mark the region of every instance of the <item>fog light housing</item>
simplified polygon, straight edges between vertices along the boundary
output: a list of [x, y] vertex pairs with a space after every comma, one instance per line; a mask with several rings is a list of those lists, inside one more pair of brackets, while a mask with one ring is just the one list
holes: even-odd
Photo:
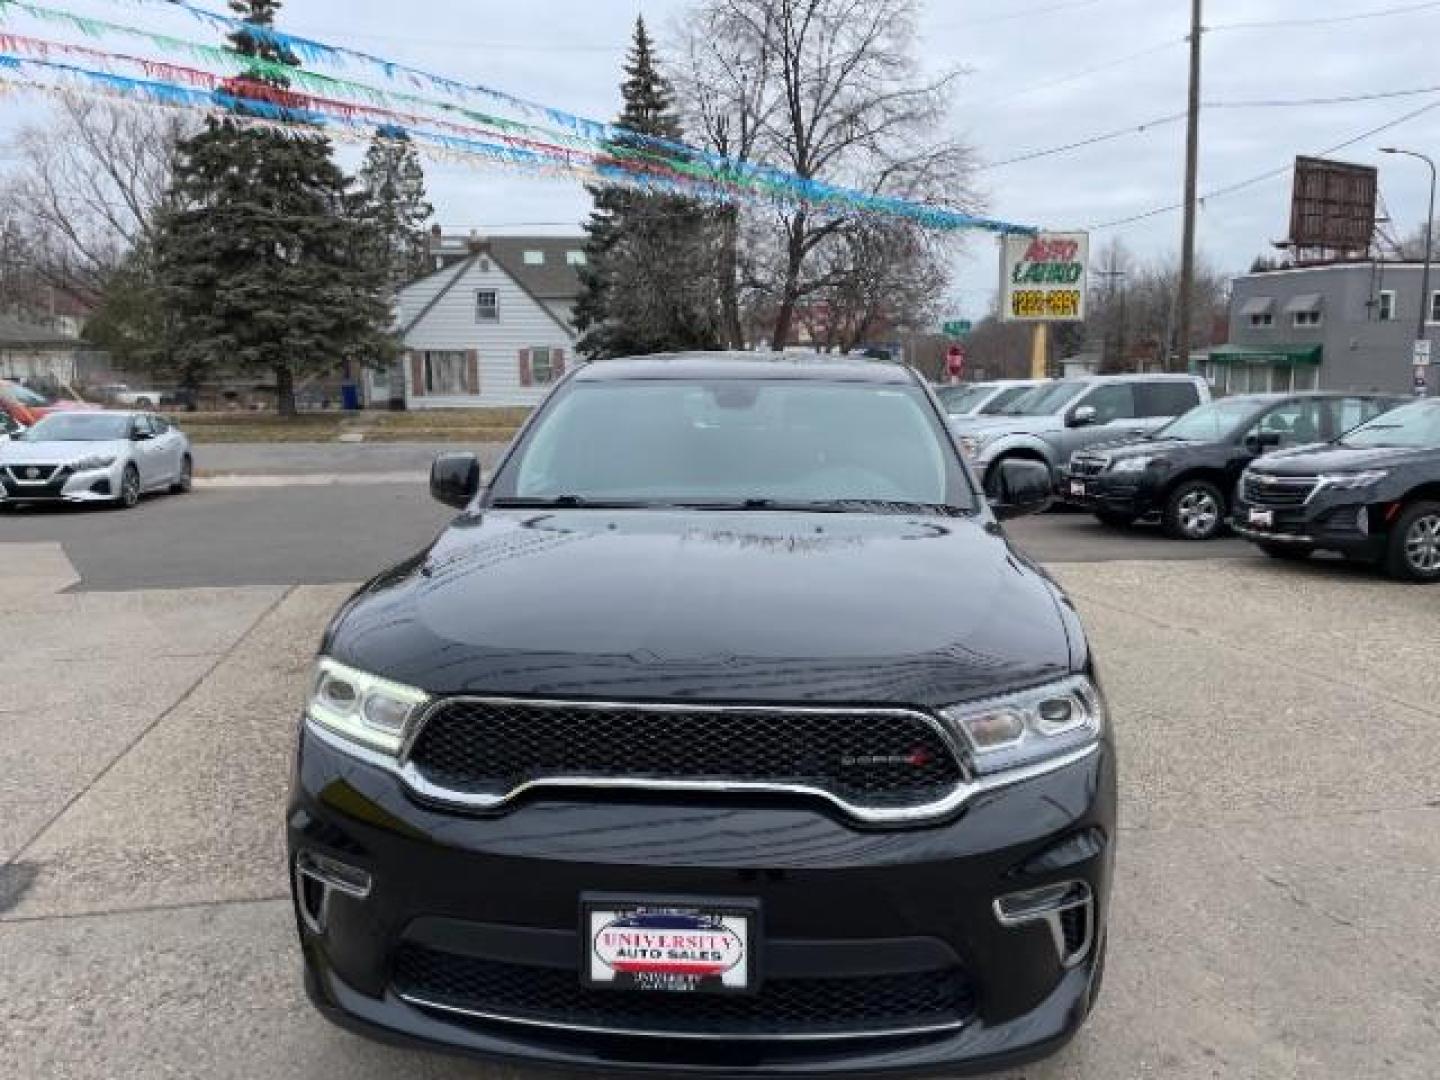
[[1002, 926], [1014, 928], [1043, 922], [1050, 930], [1057, 954], [1063, 967], [1071, 968], [1083, 961], [1089, 953], [1093, 942], [1095, 923], [1093, 892], [1085, 881], [1070, 881], [1000, 896], [994, 902], [995, 915]]
[[301, 851], [295, 858], [295, 881], [297, 902], [302, 920], [311, 932], [323, 935], [327, 925], [331, 895], [334, 891], [359, 900], [369, 897], [373, 879], [369, 872], [331, 857], [308, 851]]

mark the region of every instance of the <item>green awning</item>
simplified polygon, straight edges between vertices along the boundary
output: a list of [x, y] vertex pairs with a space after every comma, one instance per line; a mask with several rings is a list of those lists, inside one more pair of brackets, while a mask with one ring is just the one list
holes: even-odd
[[1319, 365], [1322, 361], [1322, 345], [1282, 345], [1266, 346], [1229, 344], [1211, 348], [1208, 353], [1209, 362], [1223, 364], [1246, 364], [1289, 365], [1306, 364]]

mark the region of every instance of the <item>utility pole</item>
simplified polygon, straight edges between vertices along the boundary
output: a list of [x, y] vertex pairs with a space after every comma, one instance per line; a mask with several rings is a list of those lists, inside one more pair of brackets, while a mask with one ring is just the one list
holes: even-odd
[[1192, 298], [1194, 270], [1198, 175], [1198, 159], [1202, 34], [1202, 0], [1192, 0], [1192, 16], [1190, 36], [1190, 59], [1183, 239], [1178, 301], [1178, 329], [1176, 355], [1171, 361], [1171, 370], [1188, 371], [1192, 326]]
[[[1430, 286], [1433, 255], [1433, 239], [1435, 231], [1435, 213], [1437, 182], [1437, 167], [1435, 161], [1423, 153], [1386, 146], [1380, 151], [1386, 154], [1401, 155], [1420, 159], [1430, 168], [1429, 206], [1425, 229], [1424, 256], [1416, 343], [1428, 341], [1428, 323], [1432, 315]], [[1434, 394], [1434, 388], [1430, 384], [1430, 371], [1425, 371], [1423, 378], [1427, 385], [1425, 394]], [[1433, 359], [1428, 367], [1433, 370]], [[1417, 368], [1419, 358], [1417, 353]]]

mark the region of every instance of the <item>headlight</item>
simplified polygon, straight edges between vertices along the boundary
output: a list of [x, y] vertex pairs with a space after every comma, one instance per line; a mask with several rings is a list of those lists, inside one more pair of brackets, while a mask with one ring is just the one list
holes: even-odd
[[398, 755], [410, 722], [431, 699], [422, 691], [353, 669], [323, 657], [318, 663], [307, 708], [308, 714], [313, 721], [332, 731], [371, 748]]
[[1099, 740], [1103, 727], [1103, 704], [1097, 688], [1085, 677], [1075, 677], [1040, 688], [975, 703], [963, 704], [942, 711], [944, 716], [955, 724], [968, 743], [974, 772], [984, 775], [1033, 764], [1090, 746]]
[[1144, 471], [1149, 465], [1162, 459], [1152, 456], [1125, 457], [1117, 461], [1111, 466], [1111, 471], [1115, 473], [1134, 473]]
[[116, 457], [112, 455], [108, 456], [92, 455], [73, 462], [71, 466], [72, 470], [80, 472], [107, 468], [114, 464]]
[[1356, 473], [1321, 475], [1319, 479], [1319, 487], [1335, 490], [1357, 490], [1375, 485], [1386, 479], [1389, 474], [1387, 470], [1376, 470]]

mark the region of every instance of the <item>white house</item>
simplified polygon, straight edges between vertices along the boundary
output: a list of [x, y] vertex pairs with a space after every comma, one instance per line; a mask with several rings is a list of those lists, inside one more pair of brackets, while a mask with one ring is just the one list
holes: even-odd
[[[579, 268], [584, 264], [583, 239], [576, 237], [537, 237], [453, 238], [436, 236], [431, 247], [436, 269], [399, 293], [398, 323], [403, 342], [404, 397], [408, 408], [534, 406], [575, 357], [572, 309], [580, 291]], [[390, 396], [383, 373], [371, 387], [373, 401]]]

